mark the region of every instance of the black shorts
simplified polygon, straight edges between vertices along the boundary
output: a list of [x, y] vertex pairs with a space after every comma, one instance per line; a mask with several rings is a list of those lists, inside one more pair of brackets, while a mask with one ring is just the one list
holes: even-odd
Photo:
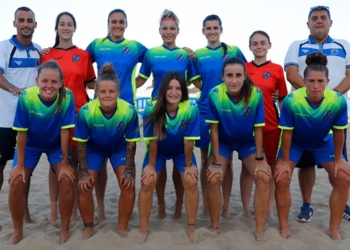
[[[309, 151], [304, 151], [299, 161], [296, 166], [298, 168], [306, 168], [313, 167], [317, 164], [316, 163], [312, 155]], [[347, 154], [346, 139], [347, 141], [347, 129], [345, 129], [344, 132], [344, 140], [343, 151], [343, 155], [346, 161], [348, 161]], [[323, 168], [320, 166], [318, 166], [318, 168]]]
[[6, 165], [7, 161], [13, 159], [16, 143], [17, 131], [16, 131], [11, 128], [0, 128], [0, 165], [2, 166]]

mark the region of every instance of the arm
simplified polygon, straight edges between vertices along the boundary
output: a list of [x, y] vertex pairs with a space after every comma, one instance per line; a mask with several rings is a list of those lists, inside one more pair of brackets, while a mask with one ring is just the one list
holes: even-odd
[[339, 171], [342, 171], [347, 174], [350, 175], [350, 168], [348, 163], [343, 159], [342, 158], [342, 154], [344, 142], [344, 130], [340, 129], [337, 129], [333, 128], [333, 140], [335, 153], [334, 162], [335, 162], [334, 169], [334, 176], [336, 177]]
[[95, 89], [95, 80], [91, 81], [87, 83], [86, 82], [86, 87], [89, 89]]
[[69, 163], [68, 156], [69, 158], [69, 147], [70, 133], [70, 129], [68, 128], [64, 129], [61, 129], [60, 135], [61, 141], [62, 159], [61, 164], [61, 168], [59, 172], [58, 179], [58, 181], [60, 181], [62, 176], [65, 175], [69, 178], [73, 184], [75, 177], [73, 171]]
[[78, 140], [77, 147], [77, 153], [79, 165], [80, 174], [79, 175], [78, 188], [80, 188], [82, 192], [84, 192], [91, 188], [94, 181], [93, 177], [91, 175], [88, 171], [87, 165], [86, 154], [86, 142], [79, 142]]
[[0, 71], [0, 88], [6, 91], [11, 93], [15, 96], [19, 96], [19, 95], [23, 89], [19, 88], [18, 88], [12, 84], [8, 82], [4, 76], [2, 71]]
[[144, 85], [144, 83], [148, 80], [144, 78], [139, 75], [136, 77], [136, 88], [138, 88]]
[[342, 81], [334, 90], [338, 91], [339, 93], [344, 94], [350, 89], [350, 68], [347, 68], [346, 71], [346, 76]]
[[156, 158], [158, 149], [158, 145], [157, 140], [150, 140], [149, 149], [149, 162], [147, 166], [142, 170], [141, 175], [141, 181], [147, 184], [149, 178], [153, 175], [154, 181], [156, 181], [156, 168], [155, 166], [156, 162]]
[[185, 159], [185, 168], [184, 179], [186, 179], [188, 173], [189, 174], [191, 175], [194, 182], [195, 183], [197, 183], [198, 177], [198, 171], [196, 167], [196, 166], [193, 165], [192, 161], [192, 157], [194, 146], [194, 141], [192, 140], [184, 140]]
[[134, 187], [135, 177], [135, 171], [136, 173], [135, 166], [135, 158], [136, 146], [136, 142], [127, 142], [126, 155], [126, 160], [124, 172], [121, 179], [121, 183], [120, 184], [127, 190], [131, 189], [130, 190]]
[[8, 179], [9, 186], [12, 186], [14, 181], [17, 177], [22, 176], [22, 180], [25, 184], [26, 178], [24, 168], [25, 153], [26, 149], [27, 131], [18, 131], [17, 138], [17, 165], [11, 170], [10, 175]]
[[286, 67], [286, 73], [287, 79], [294, 88], [297, 89], [305, 86], [303, 77], [298, 73], [298, 67], [296, 66], [291, 65]]
[[278, 182], [281, 176], [286, 172], [287, 172], [289, 179], [291, 176], [291, 172], [289, 164], [289, 154], [292, 141], [293, 130], [282, 130], [282, 156], [281, 160], [277, 163], [274, 175], [275, 181]]
[[259, 127], [255, 127], [254, 130], [255, 137], [256, 153], [256, 159], [263, 159], [261, 160], [256, 160], [255, 176], [260, 171], [268, 175], [269, 175], [270, 178], [272, 178], [271, 168], [267, 163], [263, 156], [263, 147], [262, 149], [263, 141], [263, 135], [262, 128], [261, 126]]
[[217, 123], [213, 123], [211, 124], [210, 125], [210, 141], [212, 146], [213, 158], [213, 162], [219, 165], [221, 164], [219, 152], [219, 139], [218, 130], [219, 124]]
[[193, 85], [199, 89], [201, 89], [201, 84], [202, 86], [201, 79], [199, 78], [197, 78], [193, 80], [192, 83]]

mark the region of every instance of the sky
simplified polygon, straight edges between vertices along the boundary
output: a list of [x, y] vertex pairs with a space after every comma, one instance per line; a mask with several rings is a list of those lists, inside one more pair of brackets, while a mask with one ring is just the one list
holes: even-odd
[[[207, 15], [214, 14], [219, 15], [222, 21], [223, 30], [221, 41], [229, 45], [235, 45], [240, 47], [248, 61], [252, 60], [253, 56], [248, 47], [249, 36], [256, 30], [263, 30], [269, 34], [272, 43], [272, 47], [268, 54], [268, 58], [274, 62], [283, 65], [285, 55], [290, 44], [295, 40], [307, 39], [309, 32], [306, 24], [309, 11], [311, 6], [324, 5], [329, 6], [333, 24], [330, 31], [330, 36], [334, 38], [350, 40], [348, 12], [350, 8], [350, 1], [340, 0], [325, 0], [321, 1], [309, 0], [295, 0], [291, 1], [279, 0], [210, 0], [177, 0], [173, 1], [155, 0], [62, 0], [58, 1], [38, 0], [33, 1], [25, 0], [12, 0], [1, 4], [0, 15], [1, 30], [0, 35], [0, 41], [8, 39], [16, 32], [13, 23], [15, 10], [21, 6], [27, 6], [35, 12], [37, 27], [32, 40], [44, 48], [54, 45], [55, 33], [54, 28], [56, 16], [61, 12], [66, 11], [70, 12], [75, 16], [77, 23], [77, 29], [73, 38], [74, 44], [80, 48], [85, 49], [90, 42], [99, 37], [105, 37], [107, 33], [107, 19], [110, 11], [117, 8], [123, 9], [127, 13], [128, 23], [124, 38], [138, 41], [150, 48], [161, 45], [162, 41], [159, 32], [159, 18], [164, 9], [174, 10], [180, 21], [180, 32], [175, 44], [180, 47], [186, 46], [194, 50], [207, 46], [206, 40], [202, 33], [202, 21]], [[151, 85], [150, 79], [137, 93], [138, 97], [147, 95], [145, 88]]]

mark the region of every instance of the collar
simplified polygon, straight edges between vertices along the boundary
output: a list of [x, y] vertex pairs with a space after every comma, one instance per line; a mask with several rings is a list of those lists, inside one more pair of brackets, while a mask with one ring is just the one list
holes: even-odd
[[257, 65], [253, 60], [251, 61], [252, 65], [256, 66], [254, 67], [258, 67], [258, 68], [266, 65], [272, 62], [270, 61], [272, 60], [269, 60], [259, 65]]
[[167, 46], [163, 44], [162, 46], [166, 49], [170, 51], [173, 51], [179, 49], [178, 47], [170, 48]]
[[220, 45], [214, 48], [211, 47], [207, 45], [206, 48], [210, 50], [216, 50], [222, 47], [222, 44], [220, 44]]
[[[16, 35], [13, 35], [10, 40], [10, 42], [20, 50], [27, 50], [27, 48], [17, 40]], [[31, 41], [29, 49], [32, 50], [34, 50], [34, 52], [36, 48], [35, 47], [33, 43]]]
[[122, 38], [122, 39], [117, 41], [113, 41], [110, 36], [108, 37], [109, 41], [111, 41], [113, 43], [121, 43], [126, 40], [124, 39], [126, 38]]
[[[311, 37], [311, 35], [309, 35], [308, 40], [309, 43], [312, 44], [319, 44], [319, 42], [318, 42]], [[334, 42], [334, 41], [329, 35], [328, 38], [322, 43], [330, 43]]]

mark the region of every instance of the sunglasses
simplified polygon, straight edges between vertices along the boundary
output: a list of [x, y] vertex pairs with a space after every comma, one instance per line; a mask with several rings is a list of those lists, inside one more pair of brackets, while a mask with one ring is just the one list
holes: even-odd
[[310, 13], [311, 11], [320, 10], [327, 10], [329, 13], [330, 9], [329, 6], [314, 6], [310, 8]]

